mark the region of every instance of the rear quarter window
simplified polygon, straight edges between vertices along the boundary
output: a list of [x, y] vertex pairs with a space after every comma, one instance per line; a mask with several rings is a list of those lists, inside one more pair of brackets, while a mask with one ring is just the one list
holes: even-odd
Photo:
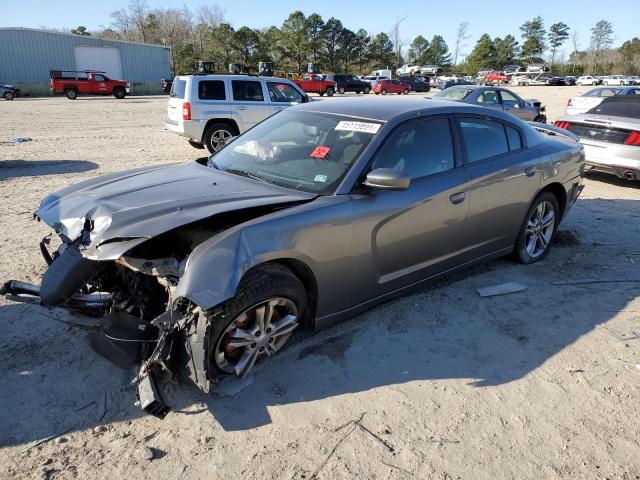
[[482, 119], [468, 118], [460, 119], [460, 124], [466, 148], [468, 161], [471, 163], [481, 161], [493, 157], [504, 154], [509, 152], [509, 145], [504, 126], [500, 123]]
[[170, 97], [175, 98], [180, 98], [185, 99], [186, 81], [187, 80], [175, 79], [172, 84], [170, 93]]

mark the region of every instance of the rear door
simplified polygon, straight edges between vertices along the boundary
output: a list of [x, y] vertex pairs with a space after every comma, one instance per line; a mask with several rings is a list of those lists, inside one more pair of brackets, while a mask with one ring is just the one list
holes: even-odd
[[239, 80], [231, 79], [232, 95], [232, 100], [230, 106], [231, 114], [242, 133], [271, 115], [271, 107], [267, 101], [268, 93], [260, 80]]
[[541, 162], [546, 154], [541, 148], [526, 149], [525, 135], [516, 125], [486, 116], [460, 116], [457, 121], [464, 148], [465, 167], [469, 181], [469, 196], [470, 206], [467, 235], [464, 239], [464, 248], [466, 252], [466, 260], [471, 260], [513, 245], [530, 204], [541, 185]]
[[205, 122], [214, 118], [229, 118], [231, 112], [229, 98], [230, 100], [230, 87], [227, 80], [220, 78], [204, 77], [193, 77], [191, 88], [193, 90], [189, 96], [191, 104], [191, 113], [192, 120], [201, 121]]
[[183, 104], [186, 100], [187, 78], [185, 77], [175, 77], [172, 84], [168, 101], [165, 122], [179, 130], [182, 130], [183, 124], [183, 116], [182, 114]]

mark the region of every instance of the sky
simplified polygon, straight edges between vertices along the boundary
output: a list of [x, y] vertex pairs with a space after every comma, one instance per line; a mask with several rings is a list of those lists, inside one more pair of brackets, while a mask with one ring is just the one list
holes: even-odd
[[[538, 15], [542, 16], [546, 27], [561, 20], [579, 33], [579, 48], [587, 48], [591, 28], [598, 20], [605, 19], [612, 23], [615, 35], [614, 47], [635, 36], [640, 36], [634, 4], [640, 0], [615, 4], [621, 8], [610, 8], [601, 0], [569, 0], [495, 1], [459, 0], [445, 2], [438, 0], [403, 0], [399, 2], [376, 0], [327, 0], [310, 2], [301, 0], [220, 0], [213, 2], [202, 0], [169, 1], [165, 0], [149, 0], [151, 7], [180, 8], [184, 5], [193, 10], [203, 4], [216, 4], [225, 12], [226, 20], [237, 28], [245, 25], [255, 29], [275, 25], [280, 26], [289, 13], [301, 9], [306, 15], [316, 12], [326, 19], [333, 16], [341, 20], [344, 26], [355, 31], [362, 27], [370, 33], [389, 32], [396, 19], [406, 17], [401, 26], [401, 37], [408, 43], [419, 34], [429, 39], [435, 34], [441, 34], [452, 50], [459, 22], [469, 22], [469, 39], [462, 53], [469, 53], [478, 38], [484, 33], [501, 37], [510, 33], [520, 40], [519, 25]], [[22, 27], [39, 28], [43, 27], [68, 28], [84, 25], [90, 30], [108, 26], [111, 21], [110, 12], [128, 6], [129, 0], [66, 0], [62, 3], [52, 0], [21, 0], [18, 8], [2, 9], [0, 27]], [[568, 53], [573, 49], [567, 40], [564, 50]]]

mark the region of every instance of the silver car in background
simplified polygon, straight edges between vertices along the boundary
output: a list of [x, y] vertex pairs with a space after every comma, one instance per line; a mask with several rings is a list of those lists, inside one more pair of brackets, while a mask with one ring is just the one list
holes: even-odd
[[474, 105], [482, 106], [507, 112], [525, 121], [546, 122], [545, 107], [541, 105], [540, 101], [534, 99], [524, 100], [512, 91], [505, 88], [488, 86], [472, 85], [466, 85], [462, 86], [453, 86], [445, 89], [433, 96], [434, 99], [458, 101]]
[[585, 147], [586, 169], [612, 174], [630, 180], [640, 180], [640, 95], [617, 95], [612, 97], [605, 98], [601, 103], [585, 113], [561, 117], [554, 123], [557, 127], [568, 130], [580, 137], [580, 141]]
[[595, 107], [606, 98], [618, 95], [640, 95], [640, 86], [636, 87], [597, 87], [586, 92], [579, 96], [570, 98], [565, 109], [565, 115], [573, 115], [587, 112], [589, 110]]

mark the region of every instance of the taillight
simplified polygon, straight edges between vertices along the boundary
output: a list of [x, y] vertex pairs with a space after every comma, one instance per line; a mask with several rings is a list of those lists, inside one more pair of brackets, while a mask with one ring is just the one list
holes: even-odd
[[631, 145], [640, 146], [640, 132], [636, 131], [632, 131], [625, 140], [624, 143], [628, 145]]
[[564, 129], [568, 129], [569, 125], [570, 127], [570, 122], [564, 121], [555, 121], [554, 125], [559, 128]]
[[567, 103], [567, 106], [572, 106], [572, 99], [569, 99]]
[[191, 107], [189, 102], [185, 102], [183, 103], [182, 112], [183, 120], [191, 120]]

